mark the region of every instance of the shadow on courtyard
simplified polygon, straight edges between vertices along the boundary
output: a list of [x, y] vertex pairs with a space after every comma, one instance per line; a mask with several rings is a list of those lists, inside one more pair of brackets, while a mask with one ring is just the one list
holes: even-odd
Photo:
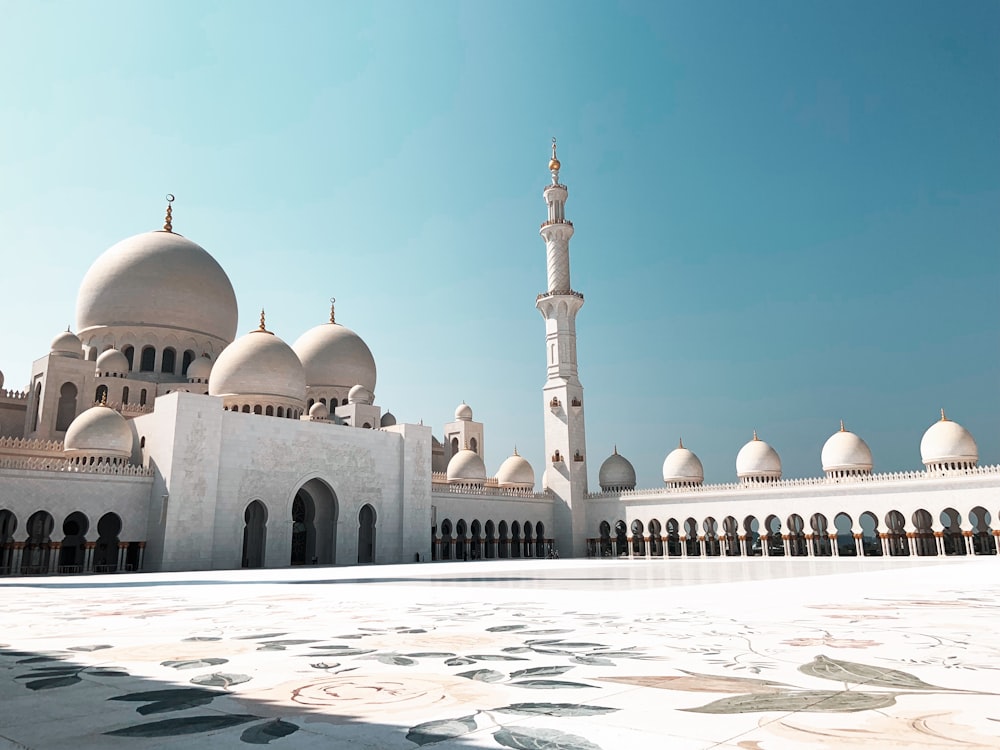
[[[37, 652], [0, 646], [0, 745], [9, 742], [20, 748], [183, 747], [261, 745], [280, 747], [346, 747], [413, 748], [447, 741], [450, 748], [473, 747], [460, 735], [478, 733], [512, 732], [529, 742], [531, 729], [504, 728], [492, 722], [482, 710], [456, 704], [452, 695], [450, 710], [434, 707], [445, 695], [447, 685], [436, 695], [427, 680], [414, 679], [411, 684], [398, 675], [360, 675], [351, 669], [332, 670], [321, 662], [310, 665], [315, 673], [302, 672], [293, 679], [274, 687], [251, 689], [252, 677], [224, 671], [219, 659], [204, 658], [178, 662], [161, 662], [161, 666], [177, 668], [177, 679], [169, 682], [130, 674], [126, 668], [107, 662], [86, 665], [73, 652], [98, 652], [112, 645], [74, 646], [65, 651]], [[415, 710], [423, 714], [412, 722], [388, 724], [383, 719], [414, 714]], [[483, 710], [502, 711], [503, 707], [483, 706]], [[516, 722], [526, 716], [509, 715]]]

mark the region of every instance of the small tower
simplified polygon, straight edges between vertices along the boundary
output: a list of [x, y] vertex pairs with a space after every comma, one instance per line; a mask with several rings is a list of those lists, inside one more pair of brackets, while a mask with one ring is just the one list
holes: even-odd
[[565, 204], [568, 194], [567, 187], [559, 183], [560, 162], [556, 154], [556, 142], [553, 138], [550, 165], [551, 183], [542, 190], [549, 217], [541, 225], [540, 234], [546, 244], [548, 289], [536, 298], [536, 306], [545, 320], [547, 377], [543, 390], [543, 404], [546, 456], [543, 484], [555, 497], [554, 520], [554, 538], [563, 554], [578, 557], [585, 555], [586, 521], [584, 501], [587, 491], [587, 472], [583, 390], [578, 376], [575, 319], [584, 302], [583, 294], [572, 290], [570, 280], [569, 241], [574, 232], [573, 224], [565, 218]]

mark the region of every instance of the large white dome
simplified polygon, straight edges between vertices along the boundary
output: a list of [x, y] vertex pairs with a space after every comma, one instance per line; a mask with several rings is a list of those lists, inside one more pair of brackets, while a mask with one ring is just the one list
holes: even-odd
[[301, 361], [305, 370], [306, 384], [311, 387], [335, 387], [349, 389], [359, 384], [371, 392], [375, 392], [376, 378], [376, 365], [371, 352], [363, 340], [353, 330], [336, 323], [325, 323], [303, 333], [292, 346]]
[[599, 471], [599, 481], [602, 491], [618, 491], [635, 488], [636, 482], [636, 475], [633, 465], [625, 457], [620, 455], [615, 447], [613, 454], [606, 459], [602, 464]]
[[695, 453], [684, 447], [680, 441], [678, 447], [668, 454], [663, 462], [662, 473], [664, 482], [669, 485], [701, 485], [704, 480], [704, 472], [702, 463]]
[[822, 449], [821, 458], [823, 471], [828, 474], [841, 472], [848, 473], [871, 473], [873, 466], [873, 460], [871, 451], [865, 441], [852, 432], [846, 430], [842, 421], [840, 430], [832, 435], [825, 443]]
[[76, 313], [78, 331], [108, 326], [163, 326], [183, 332], [205, 335], [230, 342], [235, 338], [238, 312], [236, 298], [228, 276], [215, 259], [200, 246], [178, 234], [166, 231], [154, 231], [133, 236], [117, 243], [99, 257], [85, 275], [78, 294]]
[[209, 395], [229, 397], [248, 397], [264, 400], [272, 399], [278, 402], [289, 402], [301, 406], [304, 400], [306, 387], [303, 367], [295, 353], [281, 338], [261, 328], [243, 336], [223, 350], [211, 370], [209, 378]]
[[127, 459], [131, 457], [133, 442], [133, 436], [126, 419], [119, 413], [110, 407], [99, 405], [90, 408], [78, 415], [69, 426], [64, 439], [64, 451], [69, 458], [76, 455], [109, 457]]
[[975, 466], [978, 461], [978, 447], [971, 433], [958, 423], [947, 419], [942, 409], [941, 420], [935, 423], [924, 433], [920, 445], [921, 458], [925, 466], [934, 469], [963, 469]]
[[535, 484], [535, 477], [534, 472], [529, 462], [517, 453], [516, 448], [514, 453], [501, 464], [496, 475], [498, 487], [505, 488], [532, 489]]
[[475, 452], [469, 449], [464, 449], [458, 451], [449, 461], [446, 474], [448, 483], [465, 484], [483, 484], [486, 479], [486, 469], [482, 458]]
[[774, 448], [764, 441], [760, 440], [754, 431], [753, 439], [742, 447], [737, 456], [736, 461], [737, 474], [739, 478], [757, 481], [764, 480], [775, 480], [781, 478], [781, 463], [780, 458]]

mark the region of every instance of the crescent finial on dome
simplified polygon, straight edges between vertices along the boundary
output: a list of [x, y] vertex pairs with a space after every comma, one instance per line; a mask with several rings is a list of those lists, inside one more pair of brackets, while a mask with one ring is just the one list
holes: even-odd
[[163, 228], [163, 231], [172, 233], [172, 203], [175, 199], [174, 194], [166, 194], [167, 205], [166, 212]]
[[753, 436], [752, 440], [754, 441], [758, 441], [759, 439], [756, 431], [754, 428], [753, 432]]
[[520, 455], [518, 453], [516, 443], [513, 450], [513, 455], [516, 456]]
[[846, 431], [844, 421], [842, 418], [840, 421], [840, 432], [844, 432]]
[[684, 448], [682, 439], [683, 438], [679, 437], [679, 441], [678, 446], [679, 449], [683, 449]]
[[941, 420], [939, 421], [948, 421], [947, 417], [946, 416], [944, 408], [941, 408], [940, 410], [941, 416]]
[[336, 323], [335, 318], [335, 304], [336, 300], [335, 297], [330, 297], [330, 317], [329, 321], [332, 325]]

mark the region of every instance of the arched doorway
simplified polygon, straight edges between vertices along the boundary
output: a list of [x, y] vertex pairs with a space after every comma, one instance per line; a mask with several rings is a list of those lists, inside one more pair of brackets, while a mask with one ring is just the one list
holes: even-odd
[[706, 556], [721, 556], [721, 546], [718, 535], [718, 522], [712, 517], [707, 517], [702, 524], [705, 540], [705, 552]]
[[807, 542], [804, 531], [804, 519], [798, 514], [793, 514], [788, 517], [787, 522], [789, 531], [788, 536], [788, 548], [790, 556], [808, 556]]
[[459, 519], [455, 528], [455, 559], [464, 561], [468, 560], [468, 548], [467, 544], [468, 526], [464, 519]]
[[519, 522], [513, 521], [511, 527], [511, 543], [510, 547], [511, 551], [511, 557], [516, 558], [521, 558], [521, 531]]
[[837, 539], [837, 556], [857, 556], [857, 546], [853, 531], [853, 522], [850, 516], [844, 512], [840, 512], [835, 516], [834, 523]]
[[870, 511], [864, 511], [859, 518], [859, 523], [861, 527], [861, 541], [862, 551], [864, 556], [882, 556], [883, 553], [880, 536], [878, 529], [878, 518]]
[[940, 519], [943, 529], [942, 538], [944, 554], [950, 556], [963, 556], [967, 554], [965, 539], [961, 525], [961, 515], [955, 508], [947, 508], [940, 513]]
[[937, 544], [932, 525], [934, 520], [928, 510], [921, 508], [914, 512], [911, 519], [915, 528], [913, 537], [915, 551], [918, 556], [936, 556], [938, 553]]
[[492, 559], [496, 558], [495, 524], [492, 520], [488, 520], [485, 525], [485, 559]]
[[767, 535], [767, 556], [785, 556], [785, 549], [780, 518], [772, 514], [767, 517], [764, 524]]
[[336, 528], [339, 509], [335, 493], [324, 481], [315, 478], [308, 481], [296, 492], [292, 504], [292, 543], [290, 561], [291, 565], [316, 564], [334, 564], [336, 560]]
[[745, 539], [744, 543], [745, 549], [746, 556], [763, 556], [763, 551], [761, 546], [760, 529], [760, 523], [756, 517], [751, 515], [744, 518], [744, 529]]
[[741, 556], [741, 544], [739, 538], [739, 529], [737, 520], [732, 516], [726, 516], [723, 521], [723, 527], [725, 539], [725, 556]]
[[17, 527], [17, 519], [13, 512], [5, 509], [0, 512], [0, 575], [6, 575], [13, 572], [11, 569], [14, 544], [13, 535]]
[[246, 568], [264, 568], [266, 541], [266, 530], [267, 514], [266, 507], [258, 500], [254, 500], [245, 508], [241, 567]]
[[888, 527], [887, 540], [887, 544], [890, 556], [910, 556], [909, 541], [906, 533], [905, 524], [905, 518], [900, 511], [894, 509], [887, 514], [885, 520]]
[[440, 559], [445, 560], [452, 560], [452, 524], [450, 519], [445, 519], [441, 525], [441, 552]]
[[371, 505], [367, 504], [361, 508], [359, 515], [358, 542], [358, 563], [375, 563], [376, 520], [376, 514], [374, 509]]
[[94, 571], [99, 573], [104, 572], [115, 572], [118, 568], [119, 544], [119, 536], [122, 526], [122, 521], [116, 513], [107, 513], [99, 519], [97, 527], [98, 535], [94, 553]]
[[644, 525], [642, 521], [638, 519], [634, 519], [631, 525], [632, 544], [631, 553], [633, 557], [646, 557], [646, 546], [644, 534]]
[[83, 512], [76, 511], [68, 516], [64, 521], [62, 528], [63, 538], [59, 554], [59, 573], [78, 573], [83, 571], [86, 557], [86, 534], [89, 529], [89, 520]]
[[470, 559], [477, 560], [482, 558], [482, 525], [478, 519], [474, 519], [471, 525]]
[[685, 555], [690, 557], [701, 556], [701, 544], [699, 538], [698, 522], [693, 517], [689, 517], [684, 521], [685, 545]]
[[612, 553], [611, 536], [611, 528], [609, 523], [605, 520], [600, 523], [599, 528], [599, 553], [601, 557], [611, 557]]
[[29, 517], [26, 528], [28, 536], [22, 555], [21, 573], [30, 574], [47, 573], [49, 568], [50, 538], [54, 525], [53, 517], [47, 511], [37, 511]]
[[533, 556], [533, 527], [531, 522], [527, 521], [522, 525], [522, 529], [524, 537], [524, 557], [529, 558]]
[[832, 546], [828, 530], [828, 521], [825, 515], [821, 513], [815, 513], [811, 518], [810, 522], [813, 533], [812, 545], [813, 555], [819, 557], [832, 556]]
[[57, 406], [55, 430], [59, 431], [66, 431], [69, 427], [76, 415], [78, 390], [75, 384], [68, 382], [62, 385], [60, 389], [60, 394]]
[[508, 525], [506, 521], [501, 521], [498, 526], [498, 535], [499, 539], [498, 550], [498, 558], [505, 559], [509, 557], [510, 540], [509, 539]]
[[[991, 521], [990, 512], [981, 506], [976, 506], [969, 512], [969, 520], [972, 526], [972, 544], [974, 555], [997, 555], [996, 542], [990, 525]], [[2, 527], [0, 527], [0, 541], [2, 541]]]
[[615, 532], [615, 555], [619, 557], [628, 555], [627, 528], [624, 521], [619, 519], [616, 523], [614, 528]]
[[650, 555], [656, 557], [663, 557], [662, 527], [660, 522], [654, 518], [649, 521], [648, 527], [649, 533]]
[[[535, 524], [536, 554], [537, 557], [546, 557], [544, 525], [540, 521]], [[549, 549], [550, 557], [552, 551]]]
[[679, 524], [675, 518], [669, 518], [666, 523], [667, 549], [668, 556], [676, 557], [682, 555], [682, 546], [680, 542]]

